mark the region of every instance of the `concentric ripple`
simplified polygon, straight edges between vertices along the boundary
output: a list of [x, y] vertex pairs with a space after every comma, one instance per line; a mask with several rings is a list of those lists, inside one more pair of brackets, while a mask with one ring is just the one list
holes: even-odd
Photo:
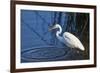
[[43, 48], [33, 48], [25, 50], [21, 52], [21, 58], [22, 62], [35, 62], [42, 61], [40, 62], [47, 61], [51, 61], [62, 60], [66, 58], [67, 52], [64, 48], [60, 48], [50, 47], [45, 47]]

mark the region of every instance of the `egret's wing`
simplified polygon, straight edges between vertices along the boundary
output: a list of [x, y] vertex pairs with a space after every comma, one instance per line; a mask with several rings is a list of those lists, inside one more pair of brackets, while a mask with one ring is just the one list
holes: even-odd
[[84, 50], [84, 48], [82, 44], [78, 38], [72, 34], [68, 32], [65, 32], [63, 35], [63, 37], [65, 41], [66, 45], [72, 48], [81, 48], [79, 49]]
[[72, 35], [67, 32], [66, 31], [63, 35], [63, 37], [65, 41], [64, 41], [67, 46], [73, 48], [75, 47], [75, 43], [74, 45], [75, 41], [72, 39], [74, 39]]

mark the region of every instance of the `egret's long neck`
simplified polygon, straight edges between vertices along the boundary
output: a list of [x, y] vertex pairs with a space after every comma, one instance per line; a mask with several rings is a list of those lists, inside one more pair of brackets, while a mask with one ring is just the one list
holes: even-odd
[[59, 29], [56, 33], [56, 35], [59, 40], [62, 40], [62, 37], [59, 35], [62, 33], [62, 29], [60, 25], [58, 27]]

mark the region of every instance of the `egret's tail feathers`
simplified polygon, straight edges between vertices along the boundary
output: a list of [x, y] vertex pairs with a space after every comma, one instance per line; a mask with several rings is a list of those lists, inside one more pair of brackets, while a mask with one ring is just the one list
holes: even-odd
[[77, 48], [80, 48], [80, 50], [84, 51], [85, 49], [83, 45], [82, 44]]

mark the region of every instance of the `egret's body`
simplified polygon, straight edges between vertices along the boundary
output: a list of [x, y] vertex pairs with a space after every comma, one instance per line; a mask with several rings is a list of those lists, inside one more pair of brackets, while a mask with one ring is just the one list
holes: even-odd
[[59, 31], [56, 32], [56, 35], [59, 40], [67, 46], [71, 48], [77, 48], [83, 51], [84, 50], [86, 49], [84, 47], [78, 38], [72, 34], [68, 32], [64, 32], [62, 37], [61, 35], [60, 37], [61, 32], [62, 34], [62, 29], [60, 25], [58, 24], [57, 24], [53, 26], [50, 30], [54, 29], [59, 28]]

